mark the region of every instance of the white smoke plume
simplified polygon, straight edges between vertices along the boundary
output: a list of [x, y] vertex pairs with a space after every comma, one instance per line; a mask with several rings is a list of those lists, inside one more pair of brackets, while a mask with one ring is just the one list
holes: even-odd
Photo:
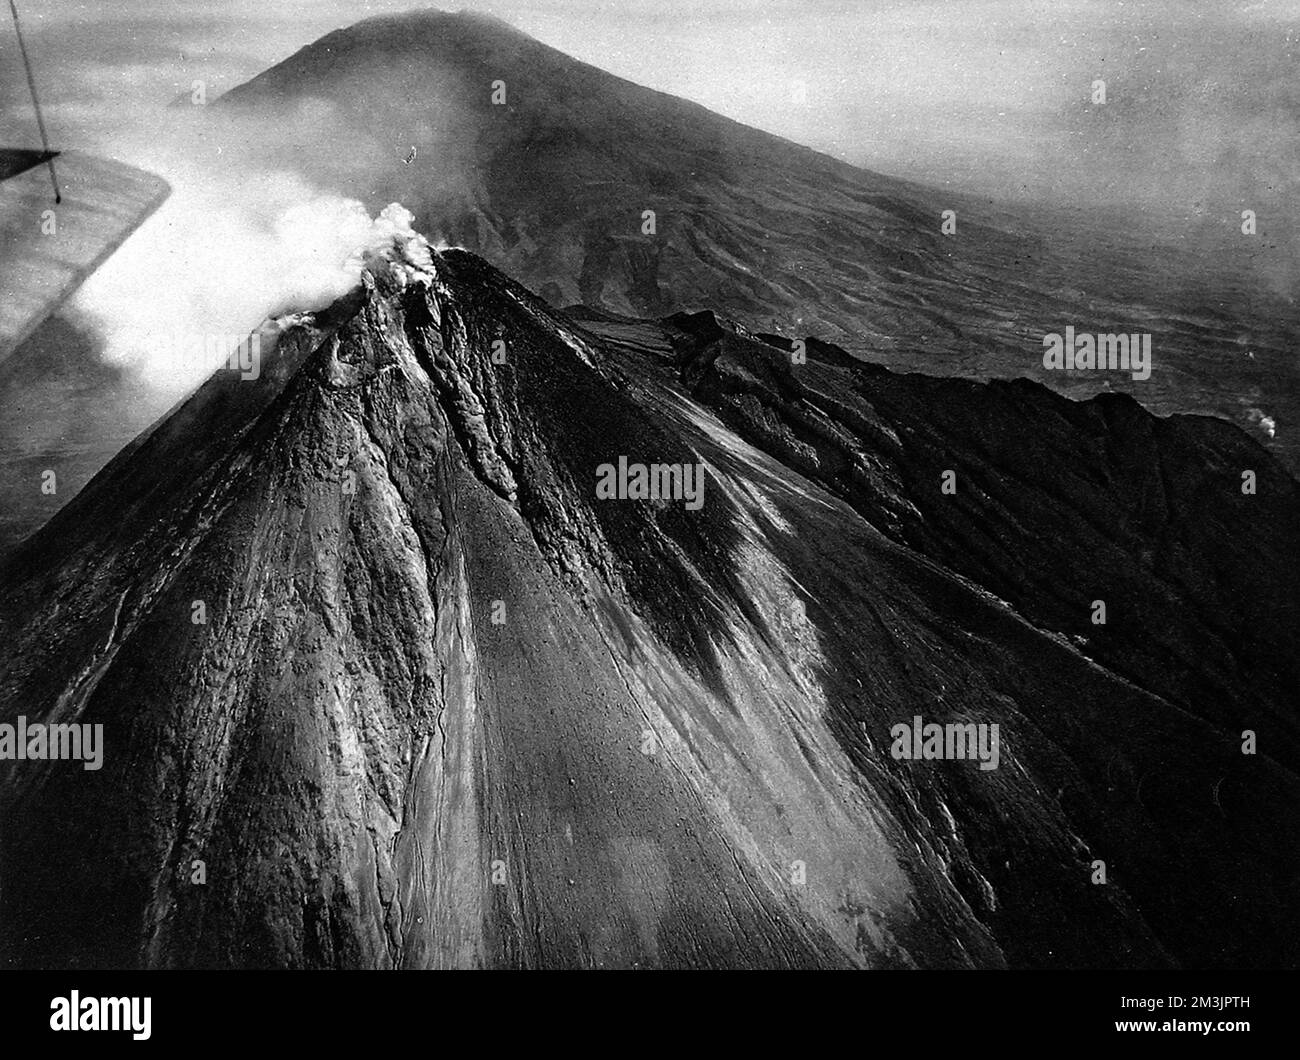
[[248, 334], [270, 315], [323, 308], [358, 284], [365, 254], [384, 252], [415, 237], [412, 214], [394, 203], [373, 220], [360, 202], [319, 191], [293, 172], [246, 172], [238, 179], [193, 179], [193, 174], [174, 175], [172, 197], [83, 285], [72, 307], [94, 324], [105, 342], [104, 359], [136, 370], [148, 386], [175, 395], [200, 383], [213, 367], [201, 359], [176, 355], [189, 338]]

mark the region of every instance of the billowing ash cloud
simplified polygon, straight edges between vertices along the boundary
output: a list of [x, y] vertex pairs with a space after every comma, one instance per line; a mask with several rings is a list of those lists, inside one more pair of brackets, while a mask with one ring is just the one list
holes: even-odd
[[149, 386], [180, 393], [210, 373], [211, 363], [181, 353], [214, 336], [245, 336], [269, 316], [322, 308], [357, 285], [367, 255], [384, 253], [415, 238], [411, 213], [395, 203], [373, 220], [361, 202], [321, 192], [294, 173], [245, 173], [238, 179], [175, 179], [173, 196], [83, 287], [72, 305], [103, 333], [107, 361], [137, 369]]

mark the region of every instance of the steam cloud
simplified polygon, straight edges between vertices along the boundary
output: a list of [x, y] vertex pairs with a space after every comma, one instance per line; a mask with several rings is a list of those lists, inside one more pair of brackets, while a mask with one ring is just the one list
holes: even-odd
[[83, 286], [72, 306], [102, 333], [105, 361], [137, 370], [148, 385], [174, 394], [190, 389], [209, 373], [211, 366], [176, 354], [180, 339], [209, 335], [246, 335], [270, 315], [323, 308], [359, 283], [365, 253], [382, 253], [414, 235], [411, 213], [394, 203], [372, 219], [362, 202], [319, 191], [295, 173], [244, 173], [241, 179], [167, 175], [173, 180], [173, 196]]

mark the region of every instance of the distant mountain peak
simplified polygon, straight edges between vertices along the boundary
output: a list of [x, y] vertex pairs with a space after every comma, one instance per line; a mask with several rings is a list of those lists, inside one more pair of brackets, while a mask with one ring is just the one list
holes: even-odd
[[[489, 16], [422, 11], [374, 18], [334, 32], [226, 94], [207, 115], [255, 141], [254, 162], [301, 172], [326, 189], [360, 199], [374, 212], [392, 200], [406, 203], [420, 227], [480, 254], [554, 305], [580, 304], [636, 318], [712, 308], [754, 330], [810, 333], [862, 359], [900, 369], [971, 378], [1030, 378], [1077, 398], [1111, 387], [1128, 391], [1158, 412], [1208, 410], [1250, 429], [1252, 407], [1285, 417], [1294, 313], [1280, 305], [1225, 322], [1207, 306], [1222, 304], [1223, 289], [1204, 290], [1201, 261], [1172, 249], [1126, 244], [1122, 233], [1091, 233], [1024, 206], [1002, 206], [872, 172], [722, 116], [696, 103], [633, 83], [558, 51]], [[1042, 336], [1058, 328], [1151, 330], [1163, 322], [1153, 381], [1047, 371], [1042, 364]], [[1232, 331], [1256, 358], [1223, 358], [1223, 335]], [[1284, 431], [1269, 442], [1280, 450], [1293, 444]], [[949, 211], [958, 218], [955, 233], [942, 231]]]

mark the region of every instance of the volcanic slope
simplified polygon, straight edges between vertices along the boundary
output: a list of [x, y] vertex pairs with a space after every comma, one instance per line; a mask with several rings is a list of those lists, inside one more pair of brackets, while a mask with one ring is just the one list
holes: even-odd
[[[414, 241], [371, 265], [359, 289], [320, 314], [287, 317], [257, 381], [222, 372], [127, 450], [0, 568], [0, 722], [103, 724], [103, 768], [37, 760], [0, 765], [0, 954], [12, 966], [289, 967], [571, 966], [1035, 966], [1295, 965], [1297, 783], [1294, 732], [1281, 678], [1247, 668], [1266, 647], [1294, 667], [1295, 626], [1274, 594], [1234, 602], [1255, 633], [1240, 644], [1212, 612], [1236, 597], [1243, 555], [1271, 563], [1294, 530], [1296, 486], [1257, 445], [1224, 424], [1156, 420], [1134, 405], [1071, 404], [1038, 387], [962, 389], [867, 369], [827, 346], [796, 368], [785, 350], [706, 316], [645, 323], [556, 311], [474, 255]], [[1204, 463], [1195, 558], [1202, 576], [1175, 596], [1170, 573], [1142, 558], [1171, 522], [1129, 508], [1176, 495], [1126, 468], [1136, 439], [1185, 476]], [[1218, 636], [1222, 653], [1072, 642], [1077, 602], [1093, 594], [1189, 612], [1165, 638]], [[1037, 548], [1059, 580], [1027, 578], [1014, 608], [976, 583], [1010, 576], [985, 535], [1032, 536], [1034, 514], [1007, 510], [1013, 481], [1051, 491], [1054, 544]], [[998, 764], [894, 759], [891, 728], [924, 720], [1000, 725]], [[597, 467], [618, 462], [707, 465], [704, 503], [596, 499]], [[1212, 475], [1255, 465], [1262, 485], [1248, 510]], [[1003, 445], [987, 477], [972, 472], [998, 437], [1015, 429], [1044, 431], [1036, 449]], [[941, 500], [932, 463], [945, 448], [958, 462], [959, 497]], [[857, 389], [828, 417], [817, 381], [839, 371]], [[1038, 463], [1047, 449], [1075, 454], [1077, 473], [1054, 481]], [[1132, 561], [1078, 566], [1078, 553], [1108, 540]], [[1214, 697], [1185, 692], [1187, 665], [1215, 688]], [[1260, 754], [1240, 753], [1242, 719], [1260, 733]]]

